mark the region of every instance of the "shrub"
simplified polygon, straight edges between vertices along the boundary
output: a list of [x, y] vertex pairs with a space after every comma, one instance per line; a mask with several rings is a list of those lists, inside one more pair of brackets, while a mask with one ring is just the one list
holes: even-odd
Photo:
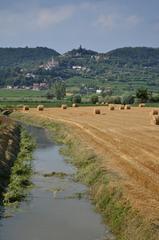
[[121, 97], [119, 96], [114, 96], [110, 97], [106, 97], [105, 99], [105, 102], [113, 104], [121, 104]]
[[48, 99], [53, 99], [54, 98], [54, 94], [50, 92], [47, 92], [46, 97]]
[[151, 102], [153, 102], [158, 103], [159, 101], [159, 95], [155, 95], [153, 96], [148, 100]]
[[96, 104], [99, 100], [98, 96], [97, 95], [93, 95], [91, 98], [91, 102], [94, 104]]
[[81, 103], [81, 99], [82, 100], [80, 95], [74, 95], [72, 101], [74, 103]]
[[122, 95], [121, 102], [123, 104], [133, 104], [135, 99], [133, 95], [124, 95], [123, 97]]
[[117, 96], [113, 96], [115, 97], [112, 97], [112, 103], [115, 104], [121, 104], [121, 97]]
[[136, 92], [136, 96], [139, 100], [140, 98], [142, 102], [146, 102], [148, 99], [149, 98], [148, 91], [146, 88], [139, 88]]

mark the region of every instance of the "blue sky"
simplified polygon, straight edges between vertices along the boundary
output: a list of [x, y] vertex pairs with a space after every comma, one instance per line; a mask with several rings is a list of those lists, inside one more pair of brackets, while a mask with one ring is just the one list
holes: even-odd
[[126, 46], [142, 46], [159, 47], [159, 0], [85, 0], [87, 1], [79, 0], [27, 0], [0, 0], [0, 46], [3, 47], [22, 47], [27, 46], [31, 47], [42, 46], [53, 48], [62, 53], [67, 51], [73, 48], [77, 48], [81, 44], [83, 47], [101, 52], [106, 52], [113, 49]]

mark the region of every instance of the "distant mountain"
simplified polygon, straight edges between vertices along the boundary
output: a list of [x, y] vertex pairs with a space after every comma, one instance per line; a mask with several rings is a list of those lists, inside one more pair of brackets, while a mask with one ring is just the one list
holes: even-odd
[[[137, 89], [142, 86], [154, 91], [159, 91], [159, 48], [137, 47], [133, 48], [131, 47], [127, 47], [113, 50], [106, 53], [99, 53], [95, 51], [85, 49], [80, 46], [78, 49], [74, 49], [65, 53], [66, 54], [61, 55], [54, 50], [40, 47], [36, 48], [0, 48], [0, 86], [12, 85], [16, 86], [25, 85], [29, 86], [36, 82], [41, 82], [46, 81], [50, 84], [57, 80], [64, 80], [68, 86], [79, 88], [85, 86], [112, 89], [113, 94], [120, 94], [124, 92], [133, 92]], [[24, 71], [22, 71], [18, 68], [24, 66]], [[52, 61], [49, 60], [53, 57]], [[27, 73], [33, 73], [28, 75]]]
[[114, 61], [112, 60], [117, 60], [122, 63], [129, 64], [127, 63], [134, 64], [139, 64], [151, 67], [159, 64], [159, 48], [138, 47], [137, 47], [124, 47], [126, 48], [121, 48], [114, 50], [111, 51], [105, 54], [113, 63]]
[[31, 48], [25, 47], [27, 48], [0, 48], [0, 67], [11, 67], [27, 65], [32, 65], [30, 64], [36, 65], [43, 61], [48, 61], [50, 57], [55, 57], [59, 56], [59, 53], [57, 51], [47, 48], [43, 47]]
[[79, 49], [75, 49], [59, 57], [61, 58], [60, 67], [61, 67], [60, 72], [61, 74], [67, 70], [67, 74], [66, 81], [70, 76], [69, 86], [76, 86], [80, 87], [84, 85], [108, 88], [111, 88], [114, 94], [119, 94], [125, 92], [133, 92], [140, 87], [145, 87], [153, 91], [159, 91], [159, 48], [137, 47], [127, 47], [123, 48], [117, 49], [104, 53], [98, 53], [93, 51], [80, 48]]

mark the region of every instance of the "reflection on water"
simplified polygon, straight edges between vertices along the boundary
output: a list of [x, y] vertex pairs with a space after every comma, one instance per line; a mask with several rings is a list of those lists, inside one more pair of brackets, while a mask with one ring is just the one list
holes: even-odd
[[[101, 218], [98, 214], [94, 212], [93, 207], [86, 198], [77, 198], [72, 196], [81, 196], [81, 193], [85, 193], [87, 189], [84, 185], [73, 182], [69, 176], [63, 178], [49, 177], [47, 178], [42, 175], [45, 173], [49, 173], [55, 171], [60, 172], [64, 172], [71, 175], [71, 174], [75, 173], [75, 168], [65, 162], [59, 151], [60, 146], [56, 145], [50, 141], [46, 133], [42, 128], [29, 127], [28, 130], [36, 138], [37, 144], [37, 148], [34, 153], [34, 167], [35, 173], [32, 180], [35, 186], [30, 192], [28, 199], [21, 203], [20, 209], [14, 213], [14, 216], [9, 218], [2, 218], [0, 221], [0, 240], [103, 240], [106, 232], [105, 226], [101, 222]], [[108, 233], [109, 239], [112, 239]], [[5, 208], [5, 212], [9, 211]]]

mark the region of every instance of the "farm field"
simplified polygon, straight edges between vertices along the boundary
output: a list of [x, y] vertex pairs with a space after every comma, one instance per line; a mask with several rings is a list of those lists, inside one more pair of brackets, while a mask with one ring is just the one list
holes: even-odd
[[45, 95], [47, 91], [46, 90], [36, 91], [30, 89], [28, 90], [16, 89], [18, 90], [12, 89], [2, 89], [1, 87], [0, 92], [0, 97], [9, 98], [16, 98], [29, 97], [27, 98], [31, 97], [29, 98], [36, 97], [40, 97]]
[[39, 117], [40, 116], [46, 119], [55, 120], [67, 123], [72, 128], [72, 132], [76, 132], [87, 144], [94, 149], [96, 153], [102, 157], [102, 167], [106, 169], [113, 176], [116, 183], [124, 189], [125, 196], [124, 197], [129, 200], [134, 207], [136, 209], [145, 217], [150, 220], [157, 220], [159, 215], [159, 149], [158, 145], [159, 139], [159, 126], [151, 124], [151, 119], [150, 114], [151, 108], [133, 108], [130, 110], [119, 111], [117, 105], [115, 111], [110, 111], [106, 106], [102, 106], [98, 107], [101, 111], [101, 115], [94, 115], [93, 113], [94, 107], [89, 107], [69, 108], [65, 110], [58, 108], [46, 109], [42, 112], [38, 112], [35, 108], [26, 113], [35, 117]]

